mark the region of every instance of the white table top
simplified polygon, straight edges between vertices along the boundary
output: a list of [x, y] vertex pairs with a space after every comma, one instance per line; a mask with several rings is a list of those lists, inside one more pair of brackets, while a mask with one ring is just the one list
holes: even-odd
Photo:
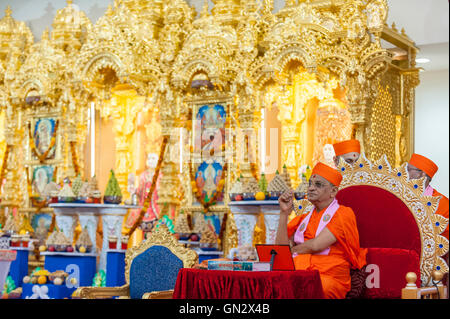
[[98, 254], [93, 252], [88, 253], [70, 252], [51, 252], [48, 251], [44, 252], [39, 253], [44, 256], [58, 256], [77, 257], [81, 257], [79, 256], [86, 257], [94, 257], [98, 256]]
[[49, 207], [56, 208], [115, 208], [134, 209], [138, 209], [143, 207], [141, 206], [127, 205], [113, 204], [109, 204], [79, 203], [53, 203], [49, 205]]
[[223, 251], [216, 250], [214, 251], [207, 251], [203, 250], [200, 248], [194, 248], [192, 249], [198, 253], [196, 254], [207, 255], [216, 255], [223, 256]]
[[111, 253], [109, 252], [114, 253], [126, 253], [127, 250], [119, 249], [108, 249], [107, 248], [106, 253]]
[[10, 247], [11, 250], [16, 250], [27, 251], [31, 251], [31, 248], [29, 247]]
[[178, 242], [182, 244], [196, 245], [200, 245], [200, 242], [198, 241], [181, 240], [180, 240]]
[[278, 206], [279, 204], [278, 200], [265, 200], [261, 201], [251, 200], [245, 201], [247, 200], [243, 200], [241, 201], [231, 201], [227, 204], [230, 206], [253, 206], [270, 205], [274, 205]]
[[16, 258], [17, 253], [15, 250], [7, 249], [0, 249], [0, 261], [5, 262], [10, 262], [15, 260]]

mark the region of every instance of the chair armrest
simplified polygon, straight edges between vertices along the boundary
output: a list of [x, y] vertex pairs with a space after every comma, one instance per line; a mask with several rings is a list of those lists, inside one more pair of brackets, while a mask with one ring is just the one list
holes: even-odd
[[159, 291], [154, 291], [149, 293], [145, 293], [142, 298], [143, 299], [172, 299], [174, 290], [172, 289], [173, 290]]
[[[422, 288], [417, 287], [415, 283], [417, 278], [416, 274], [412, 272], [406, 274], [406, 279], [407, 283], [406, 287], [402, 289], [402, 299], [448, 299], [448, 288], [439, 282], [436, 286], [420, 287]], [[443, 273], [439, 271], [434, 271], [432, 274], [433, 280], [437, 281], [436, 282], [441, 280], [443, 276]]]
[[129, 297], [129, 285], [128, 284], [118, 287], [79, 287], [72, 295], [72, 299], [103, 299], [117, 297]]

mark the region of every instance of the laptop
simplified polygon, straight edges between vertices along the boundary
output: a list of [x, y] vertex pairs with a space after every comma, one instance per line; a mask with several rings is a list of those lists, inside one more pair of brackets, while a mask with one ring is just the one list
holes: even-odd
[[277, 271], [281, 271], [285, 270], [287, 271], [291, 271], [295, 270], [295, 267], [291, 251], [289, 245], [281, 245], [259, 244], [255, 245], [260, 262], [271, 262], [273, 256], [274, 256], [272, 270]]

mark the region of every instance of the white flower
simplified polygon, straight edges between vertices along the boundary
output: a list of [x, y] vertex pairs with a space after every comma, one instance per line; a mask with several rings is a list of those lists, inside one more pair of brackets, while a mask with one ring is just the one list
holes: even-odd
[[395, 179], [390, 179], [388, 182], [388, 184], [389, 188], [394, 189], [398, 189], [400, 185], [399, 185], [398, 181], [394, 180]]
[[425, 209], [423, 205], [421, 204], [414, 204], [413, 209], [413, 210], [416, 215], [421, 217], [422, 216], [425, 214]]
[[425, 251], [429, 253], [433, 253], [435, 249], [435, 242], [431, 239], [426, 239], [424, 242], [424, 247]]
[[306, 165], [302, 165], [298, 170], [298, 174], [300, 180], [302, 176], [302, 174], [306, 174], [308, 165], [304, 164]]
[[365, 183], [368, 179], [368, 174], [365, 172], [357, 172], [354, 179], [355, 183]]

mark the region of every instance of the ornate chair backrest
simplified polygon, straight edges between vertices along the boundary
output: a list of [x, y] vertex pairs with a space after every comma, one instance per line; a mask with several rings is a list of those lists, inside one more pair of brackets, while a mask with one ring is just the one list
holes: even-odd
[[130, 288], [130, 298], [134, 299], [138, 299], [142, 298], [143, 294], [155, 291], [161, 291], [173, 289], [175, 285], [178, 272], [181, 268], [192, 268], [198, 261], [198, 256], [196, 252], [183, 246], [177, 240], [165, 225], [160, 225], [157, 229], [153, 230], [149, 237], [139, 245], [128, 250], [126, 254], [125, 278]]
[[[339, 204], [352, 208], [355, 214], [360, 238], [360, 246], [366, 248], [396, 248], [415, 252], [420, 258], [419, 266], [421, 286], [431, 286], [431, 274], [433, 270], [448, 271], [448, 265], [442, 257], [448, 252], [448, 240], [440, 234], [445, 230], [448, 219], [436, 214], [439, 198], [424, 196], [424, 179], [416, 180], [409, 180], [406, 163], [397, 168], [392, 169], [385, 155], [375, 163], [371, 163], [362, 153], [360, 159], [352, 166], [341, 160], [338, 168], [344, 176], [337, 197]], [[296, 203], [296, 215], [308, 212], [312, 209], [311, 203], [305, 200]]]

